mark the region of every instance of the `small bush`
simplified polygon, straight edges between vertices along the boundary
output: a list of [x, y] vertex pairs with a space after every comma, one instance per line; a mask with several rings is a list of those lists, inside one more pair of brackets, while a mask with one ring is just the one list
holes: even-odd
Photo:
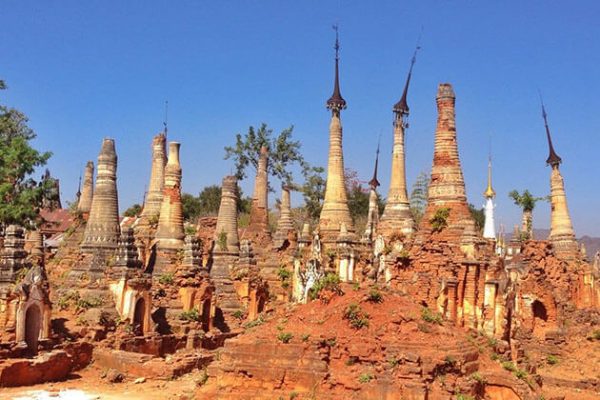
[[293, 334], [288, 332], [282, 332], [277, 335], [277, 339], [283, 343], [286, 344], [290, 342], [293, 337]]
[[358, 282], [354, 282], [352, 285], [352, 287], [354, 291], [358, 291], [360, 288], [360, 283]]
[[227, 233], [223, 231], [221, 231], [218, 236], [217, 243], [218, 246], [220, 251], [226, 251], [228, 250], [227, 239]]
[[516, 372], [517, 370], [516, 366], [511, 362], [509, 361], [504, 361], [506, 362], [502, 362], [502, 367], [506, 370], [512, 372]]
[[515, 376], [519, 379], [524, 380], [526, 380], [527, 376], [527, 372], [523, 370], [519, 369], [518, 368], [515, 372]]
[[486, 381], [486, 379], [478, 372], [476, 372], [470, 375], [471, 379], [477, 382], [482, 385], [485, 385]]
[[159, 278], [159, 283], [162, 285], [170, 285], [174, 283], [174, 275], [171, 273], [164, 273], [166, 274], [162, 274]]
[[104, 302], [102, 298], [98, 297], [89, 297], [85, 298], [79, 298], [76, 303], [77, 309], [88, 309], [97, 307], [101, 306]]
[[290, 400], [294, 400], [294, 399], [298, 398], [299, 394], [296, 392], [291, 392], [289, 398]]
[[400, 364], [400, 361], [396, 356], [392, 356], [392, 357], [388, 359], [388, 365], [391, 367], [389, 368], [394, 368]]
[[321, 291], [325, 290], [333, 292], [341, 296], [343, 293], [340, 286], [340, 277], [336, 274], [330, 273], [325, 276], [319, 279], [313, 286], [309, 291], [309, 297], [312, 301], [318, 298]]
[[231, 315], [235, 318], [240, 320], [243, 319], [245, 314], [243, 310], [237, 310]]
[[291, 277], [291, 272], [283, 265], [281, 265], [278, 270], [277, 273], [278, 278], [279, 278], [281, 282], [288, 281]]
[[304, 334], [301, 336], [301, 340], [304, 342], [307, 342], [309, 339], [311, 335], [309, 334]]
[[546, 359], [546, 362], [550, 365], [554, 365], [558, 364], [559, 360], [555, 355], [548, 355]]
[[375, 288], [371, 289], [368, 295], [368, 301], [375, 303], [379, 303], [383, 302], [383, 297], [379, 290]]
[[343, 318], [349, 321], [351, 326], [355, 329], [360, 329], [369, 325], [369, 315], [362, 310], [359, 305], [355, 303], [351, 303], [344, 312]]
[[600, 341], [600, 329], [596, 330], [595, 330], [590, 334], [591, 339]]
[[474, 397], [469, 395], [458, 393], [456, 396], [456, 400], [474, 400]]
[[443, 320], [441, 314], [439, 313], [435, 313], [425, 306], [421, 311], [421, 316], [424, 321], [430, 323], [434, 323], [440, 325], [442, 325]]
[[359, 382], [364, 384], [370, 382], [374, 377], [372, 374], [368, 373], [362, 373], [359, 377]]
[[259, 315], [258, 318], [252, 321], [250, 321], [245, 324], [244, 323], [244, 328], [248, 329], [251, 328], [262, 325], [265, 321], [262, 315]]
[[450, 355], [447, 355], [444, 360], [445, 364], [446, 365], [450, 367], [454, 367], [457, 363], [457, 359]]
[[196, 308], [192, 308], [192, 309], [183, 312], [179, 315], [179, 319], [183, 321], [200, 321], [200, 315], [197, 309]]
[[436, 210], [434, 216], [429, 220], [433, 232], [440, 232], [447, 227], [447, 220], [450, 214], [450, 208], [444, 207]]

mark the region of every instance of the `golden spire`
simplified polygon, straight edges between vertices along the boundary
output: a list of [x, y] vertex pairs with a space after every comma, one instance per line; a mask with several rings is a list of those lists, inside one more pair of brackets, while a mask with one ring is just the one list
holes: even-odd
[[491, 156], [489, 157], [488, 166], [488, 180], [487, 187], [484, 193], [484, 197], [487, 198], [491, 198], [495, 197], [496, 193], [492, 187], [492, 167]]

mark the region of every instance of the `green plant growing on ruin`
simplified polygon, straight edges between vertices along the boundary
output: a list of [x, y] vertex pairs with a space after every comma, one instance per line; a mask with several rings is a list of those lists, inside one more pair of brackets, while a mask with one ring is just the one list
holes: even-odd
[[402, 361], [395, 356], [391, 356], [388, 360], [387, 359], [389, 367], [393, 369], [394, 368], [398, 366], [400, 363]]
[[309, 291], [309, 298], [312, 300], [316, 300], [319, 296], [320, 292], [324, 290], [330, 291], [339, 295], [344, 294], [340, 286], [340, 279], [338, 275], [333, 273], [328, 273], [328, 274], [316, 281], [312, 288]]
[[196, 227], [195, 227], [192, 225], [185, 225], [184, 229], [185, 235], [189, 235], [192, 236], [196, 235], [197, 232]]
[[218, 246], [220, 251], [226, 251], [228, 250], [227, 239], [227, 234], [225, 231], [221, 231], [218, 236], [217, 243]]
[[410, 257], [409, 253], [406, 249], [402, 249], [398, 254], [397, 257], [398, 261], [403, 265], [407, 265], [410, 261]]
[[86, 319], [83, 315], [79, 315], [76, 319], [75, 322], [77, 326], [87, 326], [88, 324], [87, 320]]
[[355, 365], [358, 361], [358, 357], [354, 356], [349, 356], [349, 358], [345, 361], [345, 365], [348, 366], [350, 366]]
[[284, 288], [288, 288], [290, 283], [289, 281], [290, 281], [292, 274], [285, 266], [286, 265], [280, 265], [280, 266], [277, 272], [277, 275], [279, 279], [282, 283], [282, 287]]
[[251, 321], [248, 322], [244, 324], [244, 328], [249, 329], [258, 326], [262, 325], [265, 321], [263, 316], [261, 313], [255, 320]]
[[301, 340], [304, 342], [308, 342], [309, 339], [311, 335], [309, 334], [304, 334], [301, 336]]
[[289, 400], [294, 400], [298, 398], [299, 394], [296, 392], [291, 392], [289, 398]]
[[196, 322], [200, 321], [201, 317], [200, 313], [199, 312], [196, 308], [193, 308], [187, 311], [183, 311], [179, 316], [179, 320], [186, 321]]
[[591, 334], [590, 337], [592, 340], [596, 340], [600, 341], [600, 329], [596, 329], [598, 330], [594, 330]]
[[383, 296], [380, 291], [376, 288], [372, 288], [369, 292], [367, 298], [368, 301], [375, 303], [382, 303], [383, 301]]
[[443, 321], [442, 315], [440, 313], [434, 312], [427, 307], [423, 307], [421, 311], [421, 316], [424, 321], [430, 323], [439, 324], [437, 325], [442, 325]]
[[440, 232], [447, 227], [448, 223], [447, 220], [450, 214], [450, 208], [443, 207], [436, 210], [435, 214], [430, 218], [429, 223], [431, 224], [431, 228], [433, 232]]
[[277, 335], [277, 339], [281, 342], [285, 344], [289, 343], [293, 337], [293, 334], [289, 332], [281, 332]]
[[520, 233], [520, 240], [523, 241], [531, 239], [532, 229], [533, 226], [532, 221], [533, 211], [538, 201], [544, 200], [548, 200], [548, 197], [535, 197], [527, 189], [520, 193], [516, 190], [509, 191], [509, 197], [513, 200], [514, 204], [522, 209], [522, 219], [525, 230]]
[[485, 385], [486, 384], [486, 380], [479, 372], [475, 372], [471, 374], [470, 378], [474, 381], [481, 385]]
[[173, 273], [163, 273], [159, 278], [159, 283], [162, 285], [172, 285], [174, 282], [174, 277]]
[[516, 372], [517, 370], [516, 366], [511, 362], [510, 361], [506, 361], [501, 364], [504, 369], [510, 372]]
[[460, 393], [457, 393], [456, 396], [456, 400], [475, 400], [473, 396], [468, 395]]
[[243, 319], [245, 314], [243, 310], [236, 310], [232, 315], [233, 317], [240, 320]]
[[359, 376], [358, 381], [362, 384], [368, 383], [375, 378], [374, 377], [371, 373], [370, 373], [363, 373]]
[[197, 386], [204, 386], [208, 380], [209, 378], [209, 376], [205, 367], [197, 381]]
[[546, 359], [547, 364], [551, 365], [555, 365], [559, 363], [559, 360], [557, 356], [553, 355], [548, 355]]
[[360, 282], [356, 281], [357, 282], [353, 282], [352, 287], [353, 290], [356, 291], [360, 290]]
[[91, 308], [95, 308], [100, 306], [103, 305], [104, 301], [102, 298], [94, 296], [90, 296], [92, 297], [80, 298], [76, 301], [76, 308], [79, 310], [83, 309], [86, 310]]
[[355, 303], [350, 303], [343, 313], [343, 318], [349, 321], [351, 327], [355, 329], [360, 329], [364, 327], [369, 327], [369, 315], [361, 309], [359, 305]]

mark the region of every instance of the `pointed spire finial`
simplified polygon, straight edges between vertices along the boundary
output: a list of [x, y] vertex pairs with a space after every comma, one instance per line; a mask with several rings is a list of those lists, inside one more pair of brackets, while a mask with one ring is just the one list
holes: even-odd
[[376, 157], [374, 171], [372, 179], [369, 182], [370, 187], [374, 190], [379, 186], [380, 186], [380, 183], [377, 178], [378, 172], [378, 160], [380, 149], [380, 142], [381, 134], [379, 137], [376, 153]]
[[491, 151], [488, 160], [488, 179], [486, 191], [484, 193], [484, 197], [487, 198], [491, 198], [495, 197], [496, 194], [492, 186], [492, 162]]
[[407, 102], [407, 94], [409, 86], [413, 68], [416, 61], [417, 52], [421, 49], [420, 44], [422, 29], [419, 35], [414, 53], [412, 58], [402, 96], [400, 100], [394, 105], [393, 110], [399, 116], [405, 116], [409, 114], [409, 108]]
[[79, 178], [78, 185], [78, 189], [76, 193], [77, 200], [79, 201], [79, 200], [81, 196], [81, 180], [82, 178], [80, 173]]
[[327, 108], [333, 111], [339, 111], [346, 108], [346, 101], [342, 97], [340, 92], [339, 75], [339, 51], [340, 47], [339, 42], [339, 28], [337, 24], [332, 26], [336, 33], [336, 39], [334, 47], [335, 51], [335, 67], [334, 90], [332, 96], [328, 100], [326, 104]]
[[163, 122], [164, 130], [165, 140], [167, 139], [168, 125], [168, 100], [166, 100], [165, 103], [165, 117]]
[[547, 164], [553, 167], [557, 166], [563, 161], [557, 154], [554, 149], [549, 128], [547, 120], [547, 116], [541, 92], [539, 92], [542, 110], [542, 114], [544, 121], [545, 127], [549, 148], [549, 155], [546, 161]]

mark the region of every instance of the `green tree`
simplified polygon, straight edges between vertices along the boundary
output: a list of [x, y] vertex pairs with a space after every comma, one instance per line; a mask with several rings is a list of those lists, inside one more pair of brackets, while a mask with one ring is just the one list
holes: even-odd
[[326, 181], [323, 175], [324, 171], [324, 167], [309, 167], [304, 170], [305, 180], [303, 184], [299, 189], [302, 193], [304, 201], [304, 212], [309, 219], [316, 221], [320, 216], [325, 189]]
[[140, 204], [136, 203], [137, 204], [134, 204], [130, 207], [124, 211], [123, 215], [126, 217], [135, 217], [140, 215], [142, 211], [142, 207]]
[[416, 225], [418, 226], [424, 214], [427, 203], [429, 181], [430, 179], [428, 172], [422, 171], [417, 177], [414, 184], [413, 184], [410, 196], [410, 207], [412, 215]]
[[201, 211], [202, 215], [217, 215], [220, 206], [221, 194], [221, 187], [217, 185], [212, 185], [206, 187], [200, 192], [199, 197]]
[[475, 226], [478, 232], [482, 232], [484, 227], [485, 221], [485, 213], [483, 208], [477, 209], [473, 204], [469, 204], [469, 210], [471, 215], [475, 222]]
[[[23, 113], [15, 109], [0, 104], [0, 225], [17, 224], [30, 228], [36, 227], [42, 221], [39, 212], [45, 199], [52, 197], [52, 192], [55, 188], [53, 180], [44, 180], [37, 182], [32, 176], [36, 169], [44, 165], [51, 156], [50, 152], [40, 153], [29, 144], [36, 136], [32, 129], [27, 126], [28, 119]], [[0, 90], [7, 89], [4, 81], [0, 80]]]
[[235, 146], [225, 146], [225, 159], [233, 159], [235, 163], [236, 173], [237, 180], [243, 180], [246, 176], [246, 168], [251, 165], [256, 171], [261, 149], [264, 145], [268, 151], [268, 174], [277, 178], [285, 184], [292, 184], [293, 176], [290, 167], [295, 164], [304, 169], [308, 166], [300, 152], [301, 142], [292, 140], [293, 125], [281, 131], [277, 137], [272, 137], [273, 130], [267, 127], [267, 124], [262, 123], [258, 129], [252, 126], [249, 127], [248, 132], [243, 136], [237, 133]]
[[183, 214], [184, 220], [195, 223], [198, 218], [201, 214], [202, 210], [201, 202], [199, 198], [188, 193], [183, 193], [181, 197], [182, 206], [183, 210]]
[[509, 191], [509, 196], [513, 201], [515, 205], [519, 206], [522, 210], [522, 220], [521, 233], [524, 239], [529, 239], [533, 238], [533, 222], [532, 224], [533, 211], [538, 201], [548, 199], [548, 197], [535, 197], [527, 189], [520, 193], [516, 190]]

